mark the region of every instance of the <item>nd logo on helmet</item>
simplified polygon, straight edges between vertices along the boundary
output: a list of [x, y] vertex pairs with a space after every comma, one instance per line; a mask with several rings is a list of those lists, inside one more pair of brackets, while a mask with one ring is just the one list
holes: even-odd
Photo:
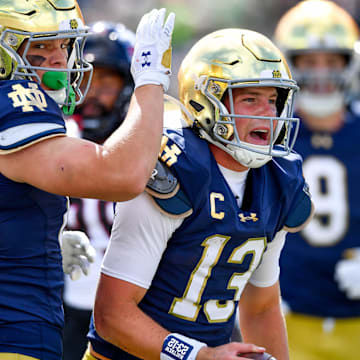
[[75, 19], [71, 19], [70, 21], [70, 25], [71, 29], [77, 29], [78, 27], [78, 21]]
[[281, 72], [278, 70], [273, 70], [272, 73], [273, 78], [281, 78]]

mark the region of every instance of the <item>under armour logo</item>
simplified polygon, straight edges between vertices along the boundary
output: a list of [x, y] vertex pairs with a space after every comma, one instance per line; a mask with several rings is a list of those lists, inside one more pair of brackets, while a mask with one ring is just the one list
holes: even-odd
[[149, 59], [149, 58], [151, 55], [151, 51], [147, 51], [149, 52], [142, 52], [141, 57], [142, 55], [143, 60], [142, 67], [149, 66], [150, 68], [151, 62]]
[[258, 221], [258, 218], [256, 217], [256, 213], [250, 213], [250, 216], [246, 216], [242, 213], [241, 213], [237, 216], [239, 216], [241, 222], [253, 221], [254, 222]]

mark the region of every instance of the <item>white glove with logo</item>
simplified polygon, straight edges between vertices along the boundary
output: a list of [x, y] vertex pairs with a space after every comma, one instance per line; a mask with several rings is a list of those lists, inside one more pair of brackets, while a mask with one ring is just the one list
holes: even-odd
[[335, 273], [334, 277], [338, 284], [339, 289], [345, 292], [347, 297], [352, 300], [360, 300], [360, 248], [354, 248], [346, 250], [345, 255], [345, 259], [341, 260], [336, 264], [335, 269]]
[[90, 266], [95, 260], [96, 254], [95, 250], [92, 246], [87, 236], [84, 232], [78, 231], [64, 231], [62, 234], [61, 244], [61, 248], [63, 261], [63, 270], [65, 274], [69, 274], [72, 280], [76, 280], [80, 278], [81, 273], [88, 275]]
[[153, 84], [162, 85], [165, 91], [169, 89], [171, 70], [171, 40], [174, 27], [175, 17], [175, 13], [170, 13], [164, 25], [165, 14], [166, 10], [163, 8], [159, 10], [154, 9], [142, 17], [136, 31], [136, 39], [131, 66], [131, 71], [135, 84], [135, 88], [148, 84]]

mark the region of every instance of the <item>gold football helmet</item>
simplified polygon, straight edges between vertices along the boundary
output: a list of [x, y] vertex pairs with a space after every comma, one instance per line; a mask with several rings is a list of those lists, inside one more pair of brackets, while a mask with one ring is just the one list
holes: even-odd
[[[339, 110], [344, 103], [346, 94], [354, 84], [354, 80], [358, 78], [359, 64], [359, 51], [355, 51], [358, 47], [359, 29], [353, 18], [342, 8], [333, 2], [326, 0], [304, 0], [286, 12], [280, 20], [276, 28], [274, 38], [276, 43], [284, 53], [288, 61], [294, 77], [302, 89], [297, 99], [301, 107], [314, 115], [325, 116]], [[346, 61], [345, 69], [340, 72], [333, 69], [323, 71], [308, 69], [301, 71], [295, 67], [294, 60], [297, 55], [316, 52], [325, 52], [343, 55]], [[334, 84], [335, 91], [322, 95], [311, 89], [311, 86], [319, 88], [321, 84], [325, 85], [330, 83]]]
[[[27, 78], [42, 83], [36, 71], [41, 69], [46, 72], [42, 81], [55, 91], [47, 91], [60, 105], [65, 105], [69, 109], [82, 102], [90, 84], [91, 76], [87, 86], [83, 87], [83, 93], [80, 89], [80, 84], [83, 78], [84, 72], [92, 72], [92, 66], [83, 59], [83, 50], [85, 38], [88, 34], [88, 29], [84, 26], [82, 14], [76, 0], [0, 0], [0, 80]], [[27, 57], [31, 42], [65, 38], [71, 40], [68, 49], [68, 64], [67, 69], [49, 68], [31, 65]], [[18, 51], [23, 43], [25, 48], [21, 57]]]
[[[192, 48], [182, 62], [178, 75], [179, 89], [179, 98], [183, 106], [183, 113], [190, 126], [194, 127], [199, 130], [199, 135], [228, 153], [237, 161], [247, 167], [260, 167], [270, 160], [272, 156], [285, 156], [289, 154], [294, 144], [297, 134], [299, 123], [298, 119], [292, 118], [294, 94], [298, 89], [295, 81], [291, 79], [290, 71], [284, 58], [281, 53], [268, 38], [256, 32], [242, 29], [223, 29], [210, 34], [199, 40]], [[277, 117], [253, 116], [245, 116], [234, 112], [232, 89], [243, 87], [276, 87], [278, 94], [277, 105]], [[235, 123], [237, 118], [269, 119], [271, 132], [270, 144], [266, 146], [250, 144], [240, 140]], [[228, 94], [230, 102], [230, 110], [226, 108], [223, 101]]]

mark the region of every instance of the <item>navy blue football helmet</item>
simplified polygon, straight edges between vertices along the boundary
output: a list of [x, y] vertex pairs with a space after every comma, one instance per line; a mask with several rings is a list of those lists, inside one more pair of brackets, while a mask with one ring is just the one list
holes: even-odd
[[[124, 80], [124, 84], [111, 111], [103, 111], [102, 115], [95, 118], [91, 118], [84, 116], [82, 120], [82, 137], [86, 139], [98, 142], [104, 141], [122, 122], [126, 115], [130, 99], [133, 91], [134, 85], [130, 71], [131, 59], [133, 53], [135, 40], [135, 34], [124, 25], [120, 23], [116, 23], [101, 21], [90, 24], [90, 34], [85, 44], [84, 51], [84, 58], [93, 65], [94, 69], [98, 67], [107, 68], [119, 73]], [[84, 105], [79, 107], [77, 113], [82, 116], [81, 109], [85, 106], [87, 101], [95, 101], [89, 97], [85, 99]]]

